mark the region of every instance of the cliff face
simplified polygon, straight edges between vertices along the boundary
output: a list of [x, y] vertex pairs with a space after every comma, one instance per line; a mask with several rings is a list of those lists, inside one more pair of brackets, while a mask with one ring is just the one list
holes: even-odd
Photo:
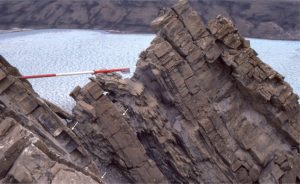
[[[58, 107], [41, 99], [32, 90], [28, 82], [18, 80], [19, 73], [2, 58], [0, 68], [0, 134], [0, 159], [4, 166], [0, 170], [0, 180], [7, 182], [51, 182], [70, 179], [77, 180], [81, 183], [101, 182], [99, 169], [104, 165], [119, 182], [143, 183], [295, 183], [300, 181], [300, 108], [297, 96], [281, 75], [260, 60], [248, 41], [242, 37], [230, 20], [222, 16], [217, 16], [205, 25], [202, 20], [186, 1], [181, 1], [152, 22], [153, 29], [157, 30], [157, 35], [149, 47], [141, 53], [134, 76], [130, 79], [123, 79], [117, 74], [98, 75], [83, 87], [76, 87], [70, 95], [77, 101], [71, 116]], [[42, 169], [37, 171], [35, 165], [39, 165]]]
[[[124, 31], [135, 32], [151, 32], [150, 23], [158, 14], [164, 12], [164, 8], [173, 5], [176, 0], [166, 0], [162, 1], [152, 0], [143, 1], [133, 0], [118, 0], [113, 1], [105, 0], [89, 0], [85, 1], [67, 0], [29, 0], [27, 1], [0, 1], [0, 29], [8, 29], [16, 27], [23, 28], [89, 28]], [[299, 24], [300, 16], [300, 2], [292, 0], [291, 1], [279, 0], [258, 1], [214, 0], [208, 1], [202, 0], [195, 0], [191, 2], [194, 9], [203, 16], [205, 22], [219, 14], [222, 14], [232, 19], [237, 26], [243, 36], [276, 39], [300, 39], [300, 28]]]

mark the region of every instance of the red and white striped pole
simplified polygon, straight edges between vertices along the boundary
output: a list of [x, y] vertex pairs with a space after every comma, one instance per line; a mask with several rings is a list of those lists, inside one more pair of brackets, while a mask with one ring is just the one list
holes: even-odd
[[108, 69], [96, 70], [88, 71], [70, 72], [66, 73], [48, 74], [34, 75], [26, 76], [22, 76], [19, 78], [23, 79], [27, 79], [40, 78], [52, 77], [65, 76], [78, 75], [87, 74], [91, 74], [106, 73], [119, 72], [126, 73], [130, 73], [130, 68], [119, 68], [115, 69]]

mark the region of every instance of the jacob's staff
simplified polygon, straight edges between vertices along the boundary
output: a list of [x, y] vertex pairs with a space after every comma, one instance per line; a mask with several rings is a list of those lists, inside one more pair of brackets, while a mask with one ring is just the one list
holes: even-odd
[[119, 72], [126, 73], [130, 73], [130, 68], [118, 68], [116, 69], [107, 69], [95, 70], [87, 71], [71, 72], [65, 73], [47, 74], [34, 75], [26, 76], [22, 76], [19, 78], [24, 79], [43, 78], [50, 77], [68, 76], [77, 75], [88, 74], [92, 74], [107, 73]]

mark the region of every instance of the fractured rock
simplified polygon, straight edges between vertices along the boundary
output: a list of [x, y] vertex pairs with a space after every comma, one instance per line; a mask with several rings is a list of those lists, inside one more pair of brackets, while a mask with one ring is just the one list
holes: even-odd
[[17, 69], [11, 66], [4, 58], [0, 56], [0, 72], [2, 80], [0, 80], [0, 164], [0, 183], [48, 183], [55, 182], [57, 171], [53, 172], [51, 171], [53, 164], [60, 164], [62, 169], [76, 173], [76, 179], [78, 183], [101, 183], [99, 168], [96, 167], [89, 153], [82, 145], [75, 134], [66, 126], [67, 122], [71, 120], [72, 116], [50, 102], [46, 102], [37, 95], [26, 80], [22, 81], [18, 78], [20, 74]]
[[[97, 100], [92, 100], [86, 92], [90, 84], [80, 89], [76, 89], [76, 95], [72, 95], [77, 102], [75, 110], [76, 118], [82, 121], [80, 126], [75, 129], [87, 149], [96, 154], [95, 158], [108, 164], [112, 164], [131, 182], [140, 182], [201, 183], [227, 183], [282, 182], [286, 181], [295, 182], [297, 177], [293, 168], [299, 165], [300, 152], [291, 152], [300, 142], [300, 110], [297, 96], [289, 85], [285, 82], [283, 77], [259, 59], [247, 40], [241, 36], [231, 20], [220, 15], [209, 22], [207, 27], [203, 24], [201, 19], [193, 10], [186, 0], [180, 2], [153, 21], [152, 25], [158, 32], [150, 47], [143, 52], [138, 62], [136, 71], [131, 79], [123, 79], [117, 75], [97, 75], [91, 83], [97, 82], [100, 91], [108, 91], [108, 95]], [[96, 110], [96, 120], [91, 115], [87, 117], [79, 110], [82, 99]], [[143, 167], [138, 167], [142, 161], [148, 164]], [[94, 139], [98, 139], [101, 143], [94, 147], [89, 146], [98, 144]], [[134, 92], [136, 88], [140, 89], [138, 93]], [[277, 155], [284, 155], [281, 159]], [[145, 169], [149, 170], [145, 176]], [[133, 159], [132, 154], [136, 155]], [[294, 161], [290, 162], [287, 158]]]
[[220, 15], [210, 21], [207, 27], [186, 0], [182, 0], [151, 23], [158, 34], [148, 49], [142, 52], [138, 61], [136, 71], [131, 79], [123, 79], [119, 74], [97, 75], [84, 87], [76, 87], [70, 95], [77, 101], [72, 116], [55, 105], [41, 99], [33, 90], [27, 80], [19, 80], [20, 73], [0, 56], [0, 182], [59, 183], [102, 183], [100, 177], [106, 175], [102, 172], [105, 165], [120, 183], [295, 183], [299, 181], [300, 157], [298, 148], [300, 143], [300, 111], [297, 94], [293, 93], [291, 86], [285, 82], [283, 77], [259, 59], [247, 40], [241, 36], [231, 20]]

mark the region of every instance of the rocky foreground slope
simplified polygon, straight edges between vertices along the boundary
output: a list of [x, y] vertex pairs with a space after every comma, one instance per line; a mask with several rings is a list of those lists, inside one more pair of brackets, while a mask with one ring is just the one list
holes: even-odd
[[[150, 25], [151, 21], [157, 16], [164, 11], [164, 7], [169, 7], [174, 4], [177, 0], [148, 0], [144, 1], [136, 0], [80, 0], [34, 0], [18, 1], [0, 1], [0, 29], [8, 29], [16, 27], [23, 28], [85, 28], [108, 29], [133, 32], [151, 32]], [[265, 1], [229, 0], [191, 0], [192, 5], [203, 17], [205, 22], [219, 14], [223, 14], [227, 17], [233, 19], [238, 28], [243, 36], [276, 39], [295, 39], [300, 40], [300, 1], [296, 0], [269, 0]]]
[[76, 87], [70, 95], [77, 101], [71, 116], [58, 107], [42, 99], [33, 91], [28, 82], [17, 78], [20, 74], [1, 57], [0, 87], [1, 117], [0, 130], [0, 158], [1, 162], [0, 181], [9, 182], [62, 182], [94, 183], [101, 182], [102, 170], [103, 166], [114, 172], [113, 176], [118, 182], [147, 183], [295, 183], [300, 181], [300, 110], [297, 96], [281, 75], [260, 60], [255, 51], [250, 48], [250, 43], [242, 37], [230, 20], [219, 15], [205, 26], [202, 20], [186, 1], [181, 1], [152, 22], [153, 28], [158, 32], [150, 47], [141, 53], [134, 76], [130, 79], [123, 79], [117, 74], [98, 75], [83, 87]]
[[34, 92], [30, 84], [26, 81], [21, 81], [18, 77], [20, 74], [17, 69], [9, 65], [3, 57], [0, 57], [0, 182], [9, 183], [69, 183], [75, 180], [79, 183], [100, 183], [100, 173], [90, 154], [81, 144], [78, 138], [66, 125], [68, 121], [71, 121], [71, 117], [53, 104], [42, 99]]

